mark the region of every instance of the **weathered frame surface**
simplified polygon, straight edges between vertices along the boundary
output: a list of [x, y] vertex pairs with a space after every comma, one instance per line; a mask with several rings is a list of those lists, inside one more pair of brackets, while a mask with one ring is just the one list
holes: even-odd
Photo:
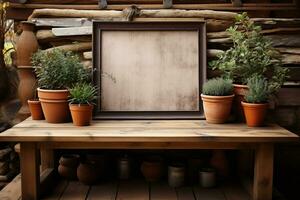
[[[104, 31], [169, 31], [196, 31], [198, 34], [198, 57], [199, 87], [199, 94], [201, 91], [201, 87], [206, 79], [206, 36], [205, 21], [177, 21], [146, 21], [124, 22], [113, 22], [93, 21], [93, 55], [94, 77], [93, 75], [94, 82], [98, 88], [98, 96], [100, 96], [101, 80], [101, 53], [98, 57], [101, 49], [101, 32]], [[125, 112], [127, 111], [119, 112], [105, 112], [101, 110], [101, 101], [99, 97], [95, 111], [94, 118], [99, 119], [168, 119], [188, 119], [203, 118], [203, 110], [201, 104], [201, 100], [199, 96], [199, 111], [133, 111]]]

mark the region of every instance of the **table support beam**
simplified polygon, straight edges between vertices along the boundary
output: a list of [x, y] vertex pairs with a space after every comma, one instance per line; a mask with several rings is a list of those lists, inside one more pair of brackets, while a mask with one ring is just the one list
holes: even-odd
[[22, 179], [21, 183], [22, 193], [22, 200], [38, 200], [39, 198], [40, 176], [39, 174], [38, 151], [36, 143], [32, 142], [24, 142], [20, 144], [21, 146], [21, 175]]
[[40, 149], [41, 159], [41, 165], [42, 171], [43, 171], [49, 168], [54, 168], [54, 153], [53, 149], [49, 148], [46, 146], [42, 145]]
[[255, 157], [255, 163], [254, 176], [253, 195], [253, 199], [256, 200], [272, 200], [272, 196], [273, 174], [273, 168], [274, 150], [274, 146], [273, 144], [269, 144], [263, 143], [265, 144], [261, 144], [256, 148]]

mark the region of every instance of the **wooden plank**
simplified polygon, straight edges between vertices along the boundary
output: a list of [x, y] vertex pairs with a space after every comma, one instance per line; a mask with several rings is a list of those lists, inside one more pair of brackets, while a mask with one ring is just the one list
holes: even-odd
[[54, 168], [54, 154], [53, 150], [48, 148], [45, 146], [41, 146], [40, 150], [41, 162], [41, 166], [42, 170], [44, 170], [50, 168]]
[[135, 180], [127, 180], [125, 181], [120, 181], [117, 195], [116, 200], [149, 200], [149, 189], [148, 185], [145, 181]]
[[38, 151], [36, 143], [26, 142], [28, 143], [21, 143], [21, 155], [20, 159], [21, 163], [22, 184], [21, 182], [22, 194], [22, 199], [25, 200], [37, 200], [39, 199], [40, 185], [39, 166], [38, 159]]
[[67, 187], [61, 197], [60, 200], [85, 200], [88, 194], [89, 188], [89, 186], [85, 185], [84, 185], [80, 182], [76, 181], [72, 181], [71, 183], [70, 181]]
[[255, 156], [255, 162], [253, 192], [253, 200], [272, 200], [272, 196], [273, 176], [273, 169], [274, 149], [273, 144], [262, 144], [256, 149]]
[[167, 182], [159, 182], [155, 183], [151, 183], [150, 190], [150, 199], [153, 200], [177, 200], [177, 197], [175, 188], [170, 187]]
[[195, 186], [193, 189], [196, 199], [197, 200], [202, 200], [206, 199], [213, 200], [226, 200], [224, 195], [222, 191], [220, 189], [216, 188], [209, 188], [211, 189], [202, 188], [199, 186]]
[[29, 21], [33, 22], [37, 27], [41, 26], [54, 27], [78, 27], [87, 26], [91, 26], [92, 24], [91, 20], [86, 18], [36, 18]]
[[182, 187], [180, 188], [176, 188], [177, 198], [179, 200], [195, 200], [195, 195], [194, 197], [193, 189], [190, 187]]
[[300, 88], [281, 88], [278, 93], [277, 96], [279, 105], [284, 106], [299, 106], [300, 104], [300, 98], [299, 94], [300, 92]]
[[99, 185], [95, 185], [91, 187], [89, 194], [87, 198], [87, 200], [115, 200], [116, 198], [118, 186], [116, 182], [108, 182], [110, 183], [105, 182], [105, 183]]
[[5, 187], [0, 191], [0, 199], [7, 200], [19, 200], [19, 199], [21, 196], [21, 174], [19, 174]]
[[241, 188], [240, 184], [236, 183], [229, 183], [225, 182], [224, 185], [221, 186], [221, 190], [223, 191], [225, 198], [225, 199], [230, 200], [250, 200], [250, 196], [247, 193], [243, 188]]
[[83, 26], [81, 27], [76, 27], [60, 28], [52, 28], [52, 31], [55, 36], [68, 36], [85, 35], [91, 35], [92, 33], [92, 26]]
[[68, 185], [68, 181], [64, 180], [60, 180], [58, 184], [56, 184], [56, 187], [52, 190], [50, 194], [42, 198], [42, 200], [59, 200], [63, 194]]

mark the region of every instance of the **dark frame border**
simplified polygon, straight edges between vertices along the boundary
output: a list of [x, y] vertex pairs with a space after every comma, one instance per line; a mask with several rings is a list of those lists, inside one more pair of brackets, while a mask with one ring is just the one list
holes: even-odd
[[[98, 88], [97, 92], [97, 96], [100, 97], [101, 83], [101, 53], [99, 57], [97, 56], [101, 51], [101, 41], [102, 31], [150, 31], [198, 31], [198, 43], [199, 55], [198, 53], [199, 65], [198, 67], [199, 71], [199, 89], [201, 94], [201, 87], [206, 80], [207, 73], [206, 42], [206, 26], [205, 21], [175, 21], [143, 21], [125, 22], [121, 22], [93, 21], [93, 33], [92, 37], [93, 45], [93, 79], [94, 85]], [[199, 111], [136, 111], [132, 111], [128, 112], [120, 111], [121, 112], [113, 111], [108, 112], [106, 111], [101, 111], [101, 98], [97, 99], [97, 102], [94, 111], [94, 119], [203, 119], [203, 110], [201, 102], [201, 98], [199, 94]]]

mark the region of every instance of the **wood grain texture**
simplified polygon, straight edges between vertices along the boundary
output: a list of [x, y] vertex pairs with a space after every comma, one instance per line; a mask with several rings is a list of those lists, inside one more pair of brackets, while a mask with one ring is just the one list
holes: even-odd
[[61, 197], [60, 200], [85, 200], [87, 196], [89, 190], [89, 186], [83, 185], [82, 183], [74, 181], [73, 181], [68, 184], [68, 185]]
[[127, 181], [122, 181], [119, 183], [119, 187], [117, 196], [116, 200], [149, 200], [149, 188], [147, 183], [143, 181], [137, 180], [125, 180]]
[[105, 200], [114, 200], [116, 199], [117, 191], [117, 183], [115, 182], [110, 182], [108, 183], [100, 183], [102, 184], [92, 186], [88, 196], [87, 199], [88, 200], [100, 200], [98, 199]]
[[132, 143], [147, 143], [155, 142], [159, 143], [178, 142], [199, 143], [203, 142], [208, 143], [237, 142], [249, 143], [276, 142], [299, 141], [299, 137], [285, 129], [273, 124], [264, 127], [250, 128], [243, 124], [223, 124], [219, 125], [206, 123], [204, 120], [111, 120], [93, 121], [91, 126], [83, 127], [74, 127], [71, 123], [59, 124], [50, 124], [43, 121], [34, 121], [27, 119], [16, 126], [0, 134], [0, 141], [26, 141], [55, 142], [106, 142], [121, 143], [125, 142]]
[[211, 189], [201, 188], [200, 186], [196, 186], [193, 188], [196, 199], [197, 200], [207, 199], [212, 200], [226, 200], [224, 195], [222, 191], [218, 189], [213, 188]]
[[159, 182], [155, 183], [151, 183], [151, 191], [150, 196], [151, 200], [177, 200], [177, 197], [175, 188], [170, 187], [167, 182]]
[[131, 31], [103, 31], [101, 40], [103, 49], [102, 54], [101, 67], [103, 74], [101, 81], [101, 110], [106, 111], [199, 111], [199, 86], [198, 33], [195, 31]]

